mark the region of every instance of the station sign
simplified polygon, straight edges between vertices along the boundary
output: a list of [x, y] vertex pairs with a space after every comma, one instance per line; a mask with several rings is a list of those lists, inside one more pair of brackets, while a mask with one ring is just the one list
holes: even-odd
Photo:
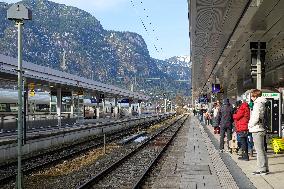
[[31, 89], [29, 93], [30, 98], [31, 97], [34, 97], [35, 96], [35, 92], [34, 89]]
[[91, 99], [91, 103], [102, 103], [102, 99], [98, 99], [98, 100], [95, 98], [91, 98], [90, 101]]
[[212, 93], [219, 93], [221, 89], [221, 88], [220, 84], [212, 84]]
[[262, 96], [266, 98], [271, 98], [276, 99], [274, 100], [280, 99], [280, 93], [262, 93]]
[[91, 99], [91, 103], [96, 103], [97, 102], [95, 98], [91, 98], [90, 101]]
[[129, 99], [123, 99], [119, 102], [122, 103], [129, 103]]
[[29, 90], [29, 95], [30, 97], [34, 97], [35, 95], [35, 84], [34, 83], [30, 83], [29, 86], [30, 92]]

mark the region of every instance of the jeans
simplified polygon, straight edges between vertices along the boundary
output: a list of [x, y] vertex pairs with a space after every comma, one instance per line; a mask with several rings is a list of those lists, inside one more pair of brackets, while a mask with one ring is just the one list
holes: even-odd
[[237, 133], [237, 145], [239, 150], [241, 147], [241, 142], [240, 135], [241, 134]]
[[240, 132], [239, 134], [241, 146], [243, 153], [244, 154], [242, 154], [244, 158], [248, 158], [248, 141], [247, 132]]
[[255, 171], [267, 171], [268, 169], [268, 159], [265, 151], [264, 140], [265, 135], [265, 131], [261, 132], [252, 133], [254, 140], [254, 144], [257, 155], [257, 170]]
[[232, 129], [229, 127], [220, 127], [220, 150], [223, 150], [224, 148], [224, 141], [225, 133], [227, 133], [227, 145], [228, 149], [230, 149], [229, 146], [229, 142], [232, 138]]
[[203, 115], [201, 114], [199, 114], [199, 119], [202, 124], [203, 122]]
[[206, 125], [210, 125], [210, 119], [206, 119]]
[[247, 138], [248, 140], [247, 139], [248, 146], [248, 150], [251, 150], [249, 151], [253, 150], [254, 143], [253, 142], [253, 138], [251, 133], [249, 133]]

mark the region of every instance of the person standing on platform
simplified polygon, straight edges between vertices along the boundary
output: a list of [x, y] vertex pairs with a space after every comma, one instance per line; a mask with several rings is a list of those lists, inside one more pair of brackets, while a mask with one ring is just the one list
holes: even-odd
[[248, 150], [248, 143], [247, 139], [248, 135], [248, 123], [250, 119], [250, 110], [248, 104], [245, 102], [241, 103], [238, 103], [237, 107], [238, 107], [237, 111], [236, 112], [233, 116], [234, 122], [235, 120], [235, 125], [236, 131], [240, 138], [240, 140], [242, 151], [242, 156], [237, 159], [239, 159], [249, 161]]
[[[248, 150], [250, 153], [250, 157], [253, 157], [253, 152], [254, 148], [253, 150], [254, 147], [252, 134], [250, 131], [248, 134]], [[250, 114], [253, 108], [253, 102], [250, 98], [249, 102], [250, 101], [248, 105], [249, 105], [250, 110]]]
[[196, 115], [196, 110], [197, 109], [193, 108], [193, 113], [195, 117]]
[[262, 94], [261, 90], [255, 89], [251, 91], [251, 98], [254, 103], [253, 110], [252, 110], [250, 119], [248, 125], [249, 130], [252, 134], [254, 141], [254, 145], [257, 155], [257, 170], [251, 174], [255, 175], [264, 175], [268, 174], [269, 170], [268, 165], [268, 159], [265, 150], [264, 144], [264, 140], [266, 132], [263, 123], [266, 99], [263, 96], [262, 98]]
[[205, 113], [204, 112], [205, 121], [206, 125], [210, 125], [211, 118], [209, 110], [207, 109]]
[[213, 114], [212, 119], [212, 126], [214, 129], [214, 134], [219, 134], [220, 132], [220, 131], [218, 123], [218, 115], [220, 108], [220, 106], [216, 103], [214, 103], [212, 110], [212, 116]]
[[223, 104], [219, 112], [218, 118], [218, 122], [220, 126], [220, 152], [223, 152], [224, 150], [224, 142], [225, 132], [227, 135], [227, 144], [228, 152], [231, 152], [230, 145], [229, 147], [229, 142], [232, 138], [233, 114], [233, 109], [230, 103], [229, 104], [229, 99], [225, 99]]

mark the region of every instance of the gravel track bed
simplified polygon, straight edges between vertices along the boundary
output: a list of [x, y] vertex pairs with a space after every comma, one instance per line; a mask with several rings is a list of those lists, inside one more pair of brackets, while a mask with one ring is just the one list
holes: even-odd
[[[23, 160], [22, 163], [22, 170], [25, 171], [30, 169], [44, 164], [44, 163], [51, 162], [55, 161], [64, 157], [68, 158], [72, 154], [79, 152], [85, 149], [88, 149], [94, 147], [99, 146], [102, 141], [102, 137], [97, 137], [97, 138], [91, 141], [85, 142], [81, 144], [75, 145], [73, 145], [70, 147], [59, 150], [45, 154], [38, 157], [32, 158], [28, 158], [28, 160]], [[7, 176], [13, 175], [16, 174], [17, 170], [17, 166], [16, 162], [6, 166], [2, 166], [0, 170], [0, 175]], [[119, 133], [119, 134], [109, 137], [108, 140], [115, 140], [116, 138], [120, 138], [126, 134]], [[0, 181], [1, 179], [3, 177], [0, 177]]]
[[[23, 182], [25, 188], [33, 189], [48, 188], [60, 188], [64, 189], [69, 188], [75, 188], [82, 184], [86, 180], [94, 176], [101, 171], [111, 163], [115, 161], [124, 156], [124, 154], [128, 153], [139, 144], [131, 143], [126, 145], [122, 148], [114, 143], [107, 144], [107, 153], [103, 155], [103, 148], [101, 147], [90, 151], [85, 154], [63, 162], [46, 169], [39, 171], [29, 175], [24, 176]], [[161, 123], [150, 126], [146, 131], [154, 131], [159, 130], [165, 125], [173, 121], [174, 118], [167, 120], [162, 124]], [[15, 188], [15, 182], [11, 182], [7, 184], [0, 187], [1, 188], [9, 189], [10, 188]], [[39, 159], [34, 161], [38, 164]], [[65, 150], [60, 153], [66, 153]], [[152, 136], [151, 132], [148, 136]], [[73, 151], [73, 149], [70, 150]]]
[[99, 189], [116, 188], [121, 188], [125, 189], [129, 188], [131, 189], [149, 167], [151, 162], [156, 158], [163, 148], [172, 137], [173, 135], [178, 129], [182, 122], [179, 121], [158, 136], [153, 140], [146, 145], [138, 152], [124, 162], [117, 168], [93, 186], [92, 188], [96, 189], [101, 188]]

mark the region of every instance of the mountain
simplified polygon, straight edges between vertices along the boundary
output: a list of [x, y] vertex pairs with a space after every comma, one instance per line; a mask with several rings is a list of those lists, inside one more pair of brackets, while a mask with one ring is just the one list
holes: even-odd
[[[66, 68], [64, 71], [84, 77], [91, 78], [92, 76], [95, 80], [110, 84], [114, 84], [123, 87], [129, 87], [131, 83], [135, 85], [134, 90], [141, 89], [146, 92], [155, 92], [153, 86], [157, 85], [156, 81], [152, 81], [148, 78], [159, 78], [159, 87], [174, 91], [187, 89], [176, 89], [175, 78], [178, 74], [175, 71], [165, 72], [159, 63], [167, 65], [166, 61], [159, 61], [150, 57], [146, 44], [142, 36], [136, 33], [130, 32], [111, 31], [105, 30], [98, 20], [90, 14], [77, 8], [56, 3], [46, 0], [23, 0], [22, 3], [32, 10], [33, 17], [32, 21], [26, 21], [23, 30], [23, 59], [30, 62], [56, 69], [62, 70], [63, 53], [65, 56]], [[6, 19], [6, 14], [7, 8], [11, 6], [6, 3], [0, 2], [0, 53], [13, 57], [17, 57], [17, 47], [16, 45], [17, 31], [14, 23]], [[183, 65], [179, 62], [174, 67], [184, 71]], [[174, 59], [171, 59], [168, 65], [173, 64]]]
[[156, 60], [156, 63], [158, 67], [163, 73], [168, 75], [172, 78], [174, 78], [173, 82], [175, 83], [176, 89], [175, 91], [185, 95], [188, 96], [191, 94], [191, 67], [190, 57], [188, 56], [177, 56], [164, 60], [165, 61], [160, 60]]

